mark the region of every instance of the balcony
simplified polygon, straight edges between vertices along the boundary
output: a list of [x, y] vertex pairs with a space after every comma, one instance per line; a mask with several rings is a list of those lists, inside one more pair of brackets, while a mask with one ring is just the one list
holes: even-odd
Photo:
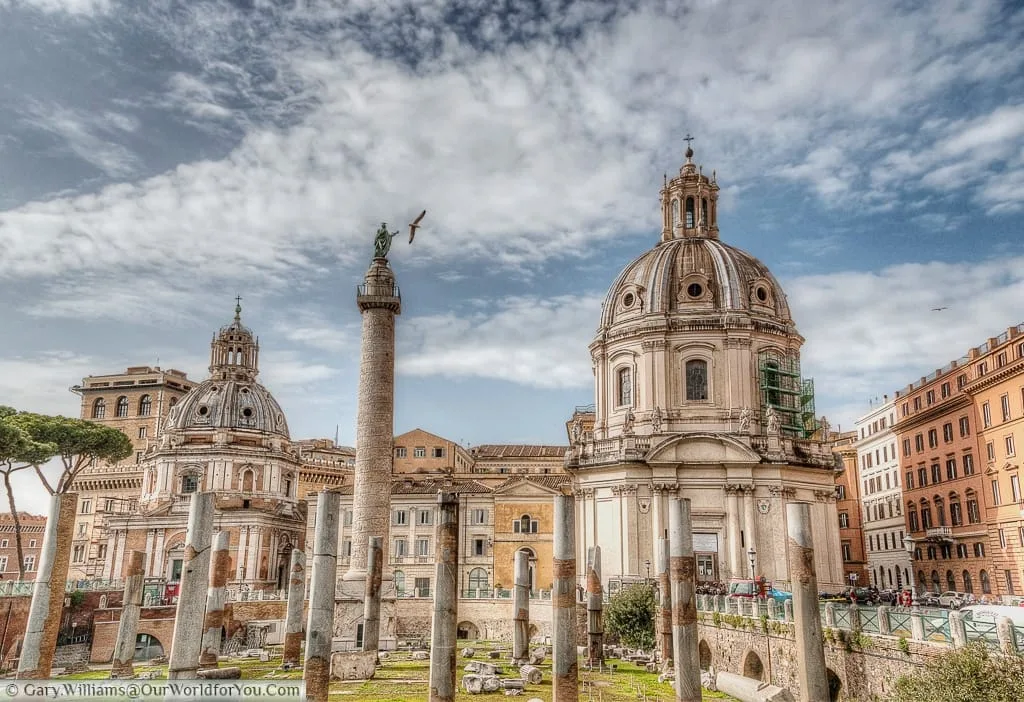
[[953, 542], [952, 528], [948, 526], [939, 526], [926, 529], [926, 538], [930, 540]]

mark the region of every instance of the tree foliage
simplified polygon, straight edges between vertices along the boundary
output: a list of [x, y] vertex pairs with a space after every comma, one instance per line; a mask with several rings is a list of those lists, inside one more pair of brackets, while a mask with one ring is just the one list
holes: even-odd
[[653, 586], [646, 584], [635, 584], [625, 588], [611, 598], [604, 611], [605, 623], [608, 632], [617, 635], [624, 644], [630, 647], [648, 650], [654, 647], [655, 635], [655, 624], [656, 605]]
[[6, 491], [14, 529], [14, 538], [18, 563], [19, 579], [24, 579], [25, 567], [20, 518], [11, 481], [12, 474], [30, 467], [41, 465], [51, 459], [57, 452], [57, 447], [53, 444], [38, 441], [19, 423], [19, 413], [13, 408], [6, 406], [0, 406], [0, 472], [3, 476], [4, 486]]
[[963, 648], [952, 650], [926, 665], [923, 670], [897, 680], [893, 702], [1020, 702], [1024, 697], [1024, 657], [1017, 655], [1005, 656], [990, 649], [980, 642], [975, 642]]
[[131, 440], [120, 430], [84, 420], [22, 412], [11, 418], [36, 442], [56, 447], [55, 455], [61, 462], [63, 469], [55, 484], [51, 485], [38, 464], [33, 465], [44, 487], [52, 494], [68, 493], [75, 478], [86, 467], [94, 462], [116, 463], [132, 454]]

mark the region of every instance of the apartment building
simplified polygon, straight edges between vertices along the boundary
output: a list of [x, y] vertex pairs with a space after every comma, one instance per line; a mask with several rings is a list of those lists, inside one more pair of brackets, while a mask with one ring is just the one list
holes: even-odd
[[862, 519], [860, 483], [858, 479], [857, 463], [858, 457], [856, 448], [857, 432], [841, 432], [833, 443], [833, 452], [841, 458], [844, 470], [836, 479], [836, 504], [838, 516], [840, 545], [844, 583], [850, 585], [864, 585], [871, 582], [867, 562]]
[[861, 493], [861, 510], [869, 583], [881, 589], [900, 588], [910, 583], [910, 554], [906, 551], [902, 482], [897, 446], [895, 402], [887, 397], [855, 422], [856, 444], [857, 480]]

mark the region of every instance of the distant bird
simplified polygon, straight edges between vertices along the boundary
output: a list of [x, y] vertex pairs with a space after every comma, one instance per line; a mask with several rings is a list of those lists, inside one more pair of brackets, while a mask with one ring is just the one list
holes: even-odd
[[942, 307], [932, 308], [931, 312], [932, 311], [942, 311], [948, 309], [948, 307], [944, 307], [946, 306]]
[[421, 226], [419, 224], [426, 214], [426, 210], [423, 210], [419, 215], [413, 222], [409, 224], [410, 229], [409, 244], [412, 243], [416, 233], [416, 230]]

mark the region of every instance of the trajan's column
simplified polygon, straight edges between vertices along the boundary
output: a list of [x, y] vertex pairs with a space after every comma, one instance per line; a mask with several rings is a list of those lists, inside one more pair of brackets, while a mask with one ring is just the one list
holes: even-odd
[[[349, 570], [343, 577], [340, 590], [335, 635], [347, 640], [358, 639], [358, 627], [362, 617], [362, 602], [367, 571], [368, 538], [372, 536], [381, 537], [384, 544], [389, 544], [390, 489], [393, 454], [394, 376], [395, 348], [395, 318], [401, 311], [400, 293], [387, 258], [392, 239], [398, 232], [390, 233], [383, 222], [376, 235], [374, 257], [361, 285], [357, 289], [356, 300], [362, 315], [362, 329], [356, 436], [356, 462], [354, 479], [352, 549]], [[387, 623], [382, 610], [381, 639], [386, 637]]]

